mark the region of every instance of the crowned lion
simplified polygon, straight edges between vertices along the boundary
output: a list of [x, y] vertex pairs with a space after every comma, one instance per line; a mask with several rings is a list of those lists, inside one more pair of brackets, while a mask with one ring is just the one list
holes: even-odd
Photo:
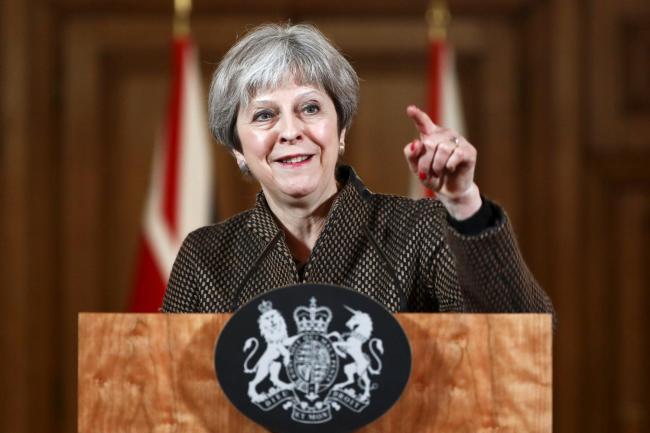
[[[250, 351], [244, 363], [244, 373], [256, 373], [254, 378], [248, 384], [248, 394], [252, 402], [258, 402], [264, 399], [265, 395], [257, 392], [257, 387], [268, 375], [273, 385], [280, 390], [293, 388], [293, 384], [282, 381], [279, 376], [283, 363], [286, 367], [290, 361], [290, 353], [288, 349], [297, 337], [289, 337], [285, 320], [278, 310], [272, 308], [271, 301], [263, 301], [258, 307], [262, 313], [258, 319], [259, 330], [267, 345], [266, 349], [254, 366], [250, 369], [249, 362], [259, 348], [258, 339], [254, 337], [248, 338], [244, 345], [243, 352]], [[277, 360], [282, 356], [282, 364]]]

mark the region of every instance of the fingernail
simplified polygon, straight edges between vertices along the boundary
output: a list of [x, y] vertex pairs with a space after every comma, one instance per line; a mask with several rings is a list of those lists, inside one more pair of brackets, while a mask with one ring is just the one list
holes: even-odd
[[420, 180], [422, 180], [426, 179], [426, 174], [423, 172], [419, 172], [418, 177], [419, 175]]
[[410, 151], [413, 152], [414, 152], [415, 148], [415, 143], [413, 140], [410, 145]]

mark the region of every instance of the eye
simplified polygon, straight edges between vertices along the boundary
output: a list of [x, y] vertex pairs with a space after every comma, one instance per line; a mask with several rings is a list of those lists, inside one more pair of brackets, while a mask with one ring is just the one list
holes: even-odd
[[272, 111], [268, 110], [262, 110], [257, 112], [255, 112], [253, 117], [253, 121], [261, 121], [261, 122], [270, 120], [272, 119], [274, 114]]
[[312, 115], [317, 113], [321, 110], [320, 109], [319, 105], [315, 103], [307, 103], [303, 108], [303, 112], [306, 114]]

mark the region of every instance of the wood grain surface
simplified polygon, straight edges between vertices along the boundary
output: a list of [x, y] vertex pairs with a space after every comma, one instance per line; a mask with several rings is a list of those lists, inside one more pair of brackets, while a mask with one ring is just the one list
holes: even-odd
[[[413, 353], [413, 372], [401, 400], [383, 417], [360, 431], [365, 432], [518, 432], [552, 432], [552, 338], [550, 316], [533, 314], [399, 314], [398, 318], [410, 340]], [[78, 391], [78, 432], [110, 432], [233, 432], [242, 433], [267, 431], [249, 420], [230, 404], [218, 385], [213, 367], [214, 342], [230, 315], [96, 314], [79, 314]]]

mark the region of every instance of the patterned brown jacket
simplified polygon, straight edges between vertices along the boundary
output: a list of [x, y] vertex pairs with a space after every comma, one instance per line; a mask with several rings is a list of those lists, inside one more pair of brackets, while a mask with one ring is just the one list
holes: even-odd
[[220, 223], [198, 229], [186, 238], [176, 259], [163, 301], [162, 312], [230, 312], [257, 295], [273, 288], [303, 282], [316, 282], [347, 286], [372, 297], [393, 311], [434, 312], [553, 312], [552, 303], [525, 266], [506, 215], [497, 207], [496, 224], [474, 236], [462, 235], [448, 224], [446, 211], [440, 202], [428, 199], [414, 200], [402, 197], [374, 194], [367, 189], [350, 167], [339, 167], [337, 178], [343, 185], [333, 203], [322, 232], [313, 250], [309, 261], [300, 272], [285, 242], [284, 233], [278, 226], [262, 194], [258, 195], [255, 207]]

